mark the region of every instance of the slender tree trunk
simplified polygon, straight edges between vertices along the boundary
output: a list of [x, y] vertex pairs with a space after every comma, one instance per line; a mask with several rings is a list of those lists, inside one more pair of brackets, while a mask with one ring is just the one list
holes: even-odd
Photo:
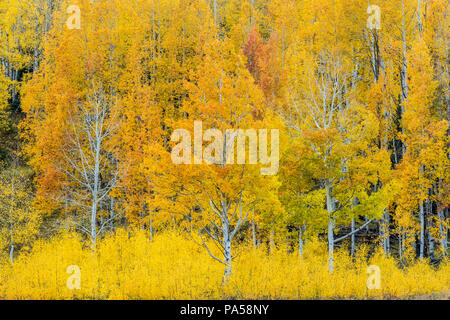
[[[11, 244], [10, 251], [10, 260], [13, 265], [14, 261], [14, 256], [13, 258], [14, 250], [14, 229], [13, 214], [14, 210], [13, 209], [13, 204], [11, 204], [10, 211], [10, 240]], [[14, 179], [13, 180], [14, 182]]]
[[223, 279], [223, 283], [226, 283], [232, 271], [232, 264], [231, 241], [231, 235], [229, 223], [228, 218], [228, 213], [227, 209], [228, 207], [225, 201], [222, 201], [222, 225], [223, 241], [223, 245], [224, 259], [225, 267]]
[[256, 221], [252, 220], [252, 237], [253, 247], [256, 248], [256, 227], [255, 222]]
[[355, 250], [355, 233], [353, 233], [355, 229], [355, 220], [356, 219], [352, 218], [351, 225], [351, 233], [352, 231], [351, 240], [351, 256], [354, 256]]
[[217, 0], [213, 0], [213, 7], [214, 21], [214, 25], [217, 26]]
[[300, 225], [299, 230], [299, 255], [302, 259], [303, 255], [303, 249], [304, 245], [303, 240], [303, 235], [302, 228]]
[[97, 212], [97, 201], [95, 196], [93, 202], [92, 200], [91, 215], [91, 232], [92, 248], [94, 248], [96, 243], [97, 232], [96, 228], [96, 224], [97, 218], [96, 220]]
[[101, 133], [97, 132], [96, 135], [97, 140], [96, 143], [94, 173], [94, 183], [92, 193], [91, 221], [91, 230], [92, 248], [94, 249], [96, 244], [97, 236], [97, 225], [96, 227], [97, 219], [97, 212], [99, 192], [99, 186], [100, 164], [100, 157]]
[[223, 280], [224, 283], [227, 282], [232, 270], [232, 265], [231, 246], [231, 242], [229, 229], [227, 220], [225, 217], [224, 222], [223, 228], [223, 232], [224, 240], [223, 238], [224, 256], [225, 268]]
[[270, 252], [273, 253], [274, 247], [274, 231], [272, 228], [270, 235], [269, 244], [270, 248]]
[[334, 228], [334, 222], [333, 220], [334, 218], [330, 216], [328, 219], [328, 270], [332, 272], [333, 272], [334, 268], [334, 232], [333, 234]]
[[378, 222], [379, 228], [379, 229], [380, 246], [383, 248], [383, 252], [385, 252], [384, 232], [384, 213], [382, 217]]
[[442, 210], [438, 210], [439, 227], [440, 237], [441, 248], [443, 253], [444, 258], [445, 257], [447, 253], [447, 232], [445, 226], [445, 216], [443, 208]]
[[[14, 251], [15, 247], [14, 236], [14, 207], [15, 205], [12, 193], [10, 196], [10, 206], [9, 210], [10, 212], [9, 216], [10, 222], [9, 220], [10, 226], [10, 240], [11, 244], [10, 251], [10, 260], [13, 265], [14, 261]], [[11, 181], [11, 189], [14, 190], [15, 188], [15, 173], [13, 170], [13, 175]], [[16, 168], [18, 166], [16, 161]]]
[[64, 218], [66, 219], [68, 215], [69, 203], [69, 196], [67, 192], [64, 195]]
[[151, 216], [150, 218], [149, 221], [149, 225], [150, 241], [152, 241], [153, 240], [154, 232], [152, 220], [153, 220]]
[[[402, 118], [405, 111], [405, 103], [408, 96], [407, 73], [407, 52], [406, 29], [406, 15], [404, 3], [404, 0], [402, 0], [401, 6], [402, 10], [402, 54], [401, 77], [401, 113], [400, 117]], [[406, 151], [406, 145], [402, 142], [401, 155], [401, 159]], [[404, 128], [402, 128], [402, 133], [404, 133]]]
[[114, 205], [115, 207], [114, 199], [112, 196], [110, 199], [110, 229], [113, 233], [114, 231]]
[[[433, 237], [431, 232], [428, 232], [428, 236], [429, 250], [429, 257], [432, 259], [434, 259], [434, 242]], [[431, 221], [430, 222], [431, 224]]]
[[[426, 203], [426, 207], [427, 225], [428, 244], [429, 256], [432, 259], [434, 259], [434, 241], [432, 231], [433, 226], [432, 211], [432, 201], [427, 199]], [[431, 191], [430, 194], [431, 196]]]
[[418, 27], [420, 33], [423, 29], [422, 19], [421, 0], [418, 0], [418, 7], [417, 11], [418, 10], [417, 14], [418, 20]]
[[327, 211], [328, 213], [328, 270], [333, 273], [334, 265], [334, 219], [333, 215], [334, 207], [334, 200], [332, 196], [331, 195], [331, 187], [329, 182], [327, 181], [325, 188], [326, 188]]
[[400, 263], [402, 263], [403, 251], [403, 234], [400, 234], [399, 237], [399, 259]]
[[384, 215], [383, 221], [384, 219], [384, 250], [385, 254], [389, 254], [390, 248], [390, 244], [389, 225], [389, 213], [385, 211], [383, 215]]
[[425, 222], [424, 217], [424, 209], [423, 202], [420, 203], [419, 211], [420, 229], [420, 250], [419, 252], [421, 260], [423, 257], [424, 259], [424, 250], [425, 238], [424, 233], [425, 225], [424, 227]]

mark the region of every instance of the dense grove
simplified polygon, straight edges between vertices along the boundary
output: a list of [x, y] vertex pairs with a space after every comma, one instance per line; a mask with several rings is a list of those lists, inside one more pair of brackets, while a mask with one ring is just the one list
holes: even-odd
[[[0, 298], [76, 298], [97, 299], [120, 298], [367, 298], [449, 293], [448, 255], [450, 94], [449, 87], [449, 3], [445, 0], [375, 0], [371, 2], [355, 0], [0, 0]], [[68, 266], [79, 266], [82, 286], [72, 291], [66, 285]], [[380, 268], [381, 288], [367, 288], [367, 266]]]

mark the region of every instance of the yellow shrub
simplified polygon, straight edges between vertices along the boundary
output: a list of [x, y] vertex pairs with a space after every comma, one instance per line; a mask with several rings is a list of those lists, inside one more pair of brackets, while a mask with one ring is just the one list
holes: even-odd
[[[234, 252], [241, 252], [233, 263], [232, 275], [226, 285], [221, 285], [224, 266], [212, 259], [204, 249], [191, 241], [182, 232], [168, 231], [157, 235], [150, 241], [147, 232], [140, 230], [132, 232], [120, 229], [114, 234], [100, 240], [94, 253], [76, 234], [69, 234], [47, 241], [40, 241], [35, 244], [30, 254], [22, 254], [12, 266], [5, 260], [0, 266], [0, 297], [11, 299], [219, 299], [228, 298], [251, 299], [307, 299], [401, 297], [411, 295], [448, 292], [450, 276], [449, 263], [443, 264], [437, 272], [425, 262], [417, 262], [404, 271], [398, 268], [394, 259], [377, 252], [367, 264], [364, 247], [354, 259], [342, 250], [337, 250], [335, 257], [335, 270], [332, 275], [327, 269], [326, 244], [317, 240], [311, 241], [306, 246], [303, 259], [296, 253], [288, 253], [286, 249], [275, 248], [269, 255], [267, 247], [254, 248], [247, 244], [240, 245]], [[366, 271], [369, 264], [377, 265], [381, 271], [381, 289], [369, 290], [366, 285], [367, 277]], [[70, 265], [77, 265], [81, 271], [81, 289], [70, 290], [66, 284], [71, 274], [65, 273]]]

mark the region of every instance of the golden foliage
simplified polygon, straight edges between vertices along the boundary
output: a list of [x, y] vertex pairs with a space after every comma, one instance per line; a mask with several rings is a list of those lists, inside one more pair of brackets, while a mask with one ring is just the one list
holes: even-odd
[[[263, 299], [361, 298], [394, 297], [422, 294], [448, 292], [450, 280], [450, 267], [448, 263], [442, 263], [439, 269], [435, 270], [426, 262], [419, 262], [403, 270], [397, 267], [395, 260], [377, 252], [367, 262], [367, 248], [360, 248], [356, 257], [352, 258], [343, 250], [338, 250], [335, 256], [337, 266], [333, 275], [327, 271], [326, 243], [314, 239], [306, 246], [303, 259], [295, 252], [288, 253], [285, 248], [275, 248], [269, 255], [266, 245], [255, 249], [241, 243], [236, 250], [242, 252], [236, 259], [232, 275], [226, 284], [222, 285], [223, 266], [209, 257], [205, 250], [186, 238], [181, 231], [172, 230], [157, 234], [150, 242], [148, 232], [141, 230], [130, 232], [120, 229], [98, 243], [94, 253], [74, 234], [65, 234], [50, 241], [38, 241], [30, 254], [21, 254], [14, 265], [0, 264], [0, 296], [10, 299], [218, 299], [222, 298]], [[367, 277], [367, 265], [378, 265], [381, 271], [381, 289], [368, 290], [366, 285]], [[81, 289], [68, 290], [66, 283], [69, 276], [66, 272], [69, 265], [78, 265], [81, 271]]]

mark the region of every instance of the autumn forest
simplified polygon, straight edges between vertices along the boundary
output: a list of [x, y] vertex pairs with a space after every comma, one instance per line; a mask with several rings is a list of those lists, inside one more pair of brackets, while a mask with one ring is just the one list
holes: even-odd
[[423, 296], [448, 299], [450, 279], [449, 248], [450, 167], [449, 8], [448, 0], [121, 0], [0, 0], [0, 299], [385, 299]]

